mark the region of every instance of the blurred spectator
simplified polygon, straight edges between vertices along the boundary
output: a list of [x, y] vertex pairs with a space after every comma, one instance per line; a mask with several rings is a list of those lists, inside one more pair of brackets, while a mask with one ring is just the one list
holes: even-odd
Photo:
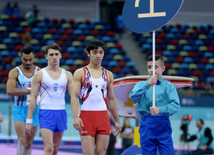
[[125, 26], [123, 22], [122, 15], [118, 15], [116, 19], [117, 27], [118, 32], [119, 36], [119, 38], [122, 38], [122, 34], [124, 30]]
[[33, 9], [33, 7], [26, 13], [25, 18], [29, 24], [30, 24], [34, 23], [35, 19], [34, 7]]
[[115, 146], [116, 140], [116, 138], [113, 134], [114, 129], [115, 131], [114, 120], [111, 114], [108, 116], [110, 117], [111, 131], [109, 142], [108, 147], [106, 153], [106, 155], [114, 155]]
[[186, 93], [186, 96], [195, 96], [195, 94], [192, 88], [190, 87], [189, 87]]
[[37, 7], [37, 5], [33, 5], [34, 12], [35, 18], [36, 19], [38, 15], [39, 11]]
[[8, 2], [5, 8], [5, 14], [11, 16], [12, 14], [12, 9], [11, 4], [12, 3]]
[[133, 144], [134, 135], [134, 131], [132, 127], [130, 126], [130, 122], [128, 118], [125, 118], [124, 120], [124, 124], [122, 128], [120, 136], [122, 139], [122, 151], [124, 151]]
[[[196, 122], [196, 126], [197, 126], [199, 130], [198, 131], [195, 135], [189, 136], [191, 137], [187, 140], [189, 141], [193, 141], [197, 139], [198, 141], [197, 150], [193, 151], [187, 154], [190, 155], [198, 155], [209, 154], [213, 154], [213, 147], [212, 143], [213, 139], [211, 129], [209, 127], [205, 127], [204, 125], [204, 121], [202, 119], [198, 119]], [[182, 139], [181, 140], [182, 142]]]
[[32, 38], [30, 32], [25, 32], [23, 36], [22, 37], [22, 43], [25, 45], [30, 45], [30, 42]]
[[3, 122], [3, 117], [0, 111], [0, 122]]
[[15, 2], [13, 7], [12, 8], [12, 15], [19, 16], [20, 14], [20, 10], [18, 6], [18, 2]]

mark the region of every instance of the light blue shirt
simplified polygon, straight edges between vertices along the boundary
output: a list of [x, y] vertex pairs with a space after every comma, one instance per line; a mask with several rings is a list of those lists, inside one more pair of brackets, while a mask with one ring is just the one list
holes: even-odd
[[[157, 115], [155, 116], [170, 116], [176, 113], [180, 108], [180, 103], [176, 88], [174, 85], [161, 77], [155, 85], [155, 106], [159, 108], [160, 109], [160, 113]], [[148, 83], [149, 78], [147, 81], [142, 81], [137, 83], [134, 87], [129, 95], [129, 97], [133, 102], [137, 104], [137, 108], [138, 112], [142, 115], [149, 116], [151, 115], [150, 108], [151, 107], [153, 106], [153, 86], [149, 86]]]

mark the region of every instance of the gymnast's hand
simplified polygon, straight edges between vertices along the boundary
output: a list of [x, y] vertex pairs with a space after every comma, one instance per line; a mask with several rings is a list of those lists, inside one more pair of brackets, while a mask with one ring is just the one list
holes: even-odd
[[115, 131], [113, 133], [114, 136], [117, 136], [121, 131], [122, 130], [120, 122], [115, 122]]
[[154, 106], [155, 107], [150, 107], [150, 111], [152, 115], [156, 115], [160, 113], [160, 109], [158, 107]]
[[84, 127], [83, 122], [81, 119], [82, 118], [80, 118], [77, 116], [73, 118], [73, 125], [75, 129], [79, 131], [83, 131], [81, 127], [81, 126]]
[[31, 123], [26, 123], [25, 128], [26, 135], [27, 133], [30, 137], [32, 135], [33, 131], [33, 124]]

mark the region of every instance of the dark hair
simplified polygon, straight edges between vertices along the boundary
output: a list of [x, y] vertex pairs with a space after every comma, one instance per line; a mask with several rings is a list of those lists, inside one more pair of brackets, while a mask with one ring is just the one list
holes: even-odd
[[49, 49], [51, 49], [58, 50], [61, 54], [61, 48], [58, 44], [54, 43], [53, 43], [51, 44], [50, 44], [46, 47], [45, 52], [45, 54], [47, 54]]
[[[160, 60], [161, 67], [162, 66], [164, 66], [164, 60], [162, 56], [158, 54], [156, 54], [155, 57], [155, 61]], [[147, 60], [148, 61], [152, 61], [153, 59], [153, 55], [150, 55]]]
[[201, 123], [202, 124], [204, 125], [204, 121], [202, 119], [198, 119]]
[[104, 45], [103, 41], [96, 39], [92, 39], [94, 40], [89, 41], [87, 45], [86, 46], [87, 53], [88, 51], [90, 54], [90, 50], [97, 49], [98, 47], [102, 47], [104, 51], [105, 49], [105, 43]]
[[24, 52], [24, 54], [28, 54], [33, 53], [34, 55], [34, 51], [33, 47], [29, 46], [31, 45], [28, 45], [24, 46], [21, 50], [21, 56]]

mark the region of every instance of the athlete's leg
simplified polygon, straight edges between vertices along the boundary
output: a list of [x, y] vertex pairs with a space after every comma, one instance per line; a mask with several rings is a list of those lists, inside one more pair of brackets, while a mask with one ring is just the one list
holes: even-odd
[[53, 136], [53, 140], [54, 148], [53, 155], [57, 155], [58, 149], [61, 142], [62, 137], [64, 132], [54, 132]]
[[25, 135], [26, 139], [25, 147], [24, 151], [24, 155], [31, 155], [31, 146], [33, 142], [35, 136], [38, 128], [38, 124], [37, 126], [33, 127], [33, 132], [31, 136], [30, 136], [27, 134]]
[[81, 142], [83, 153], [85, 155], [94, 155], [94, 151], [95, 137], [88, 135], [81, 135]]
[[106, 153], [109, 141], [109, 135], [107, 135], [97, 134], [95, 139], [96, 147], [96, 155], [106, 155]]
[[53, 132], [51, 130], [43, 128], [41, 128], [40, 131], [43, 139], [44, 147], [44, 155], [52, 155], [54, 150], [53, 141]]
[[25, 142], [26, 142], [25, 137], [25, 123], [24, 123], [20, 121], [16, 121], [15, 120], [14, 125], [18, 138], [18, 144], [17, 151], [17, 155], [22, 155], [24, 154]]

